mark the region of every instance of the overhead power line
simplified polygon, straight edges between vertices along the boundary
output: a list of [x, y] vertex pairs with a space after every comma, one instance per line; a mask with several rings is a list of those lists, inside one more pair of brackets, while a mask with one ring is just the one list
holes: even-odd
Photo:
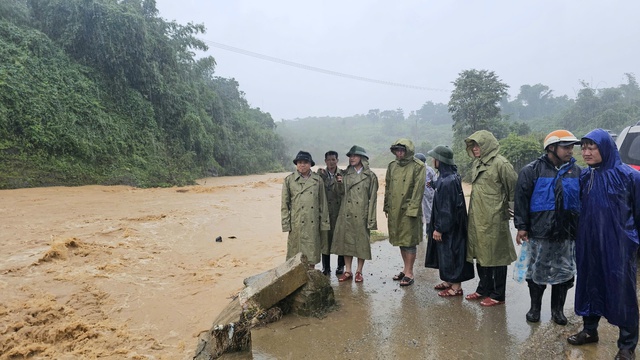
[[266, 55], [220, 43], [208, 40], [203, 40], [208, 44], [214, 47], [225, 50], [248, 56], [280, 64], [325, 74], [361, 81], [391, 86], [401, 87], [419, 90], [431, 91], [450, 92], [450, 90], [432, 88], [387, 81], [374, 79], [355, 75], [348, 74], [316, 67], [294, 62]]

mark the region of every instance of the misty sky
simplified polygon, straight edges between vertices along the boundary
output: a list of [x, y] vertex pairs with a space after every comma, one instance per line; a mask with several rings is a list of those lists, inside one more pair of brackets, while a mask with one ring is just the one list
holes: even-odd
[[565, 95], [575, 98], [582, 79], [595, 88], [614, 87], [626, 81], [624, 73], [633, 73], [639, 77], [640, 1], [545, 0], [541, 1], [433, 1], [331, 0], [315, 1], [293, 0], [212, 0], [156, 0], [161, 17], [181, 23], [204, 23], [207, 29], [202, 39], [293, 62], [350, 75], [432, 89], [421, 90], [370, 83], [318, 73], [263, 60], [210, 46], [207, 54], [216, 57], [216, 75], [236, 79], [251, 105], [271, 114], [275, 120], [312, 116], [348, 116], [367, 113], [369, 109], [391, 110], [402, 107], [406, 115], [428, 101], [447, 103], [453, 82], [461, 71], [469, 69], [493, 70], [510, 88], [510, 95], [515, 98], [521, 85], [541, 83], [550, 87], [556, 96]]

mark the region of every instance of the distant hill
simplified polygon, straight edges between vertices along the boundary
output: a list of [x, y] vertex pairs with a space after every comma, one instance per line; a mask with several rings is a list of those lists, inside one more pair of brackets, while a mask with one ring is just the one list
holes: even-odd
[[346, 154], [352, 145], [358, 145], [365, 148], [370, 157], [370, 163], [372, 167], [386, 167], [394, 158], [389, 149], [392, 143], [399, 138], [407, 138], [413, 141], [416, 147], [416, 152], [425, 152], [440, 144], [450, 145], [453, 134], [451, 127], [451, 123], [434, 125], [426, 123], [414, 116], [406, 120], [402, 117], [390, 118], [374, 118], [363, 115], [357, 115], [352, 117], [314, 117], [278, 122], [276, 131], [285, 141], [288, 156], [291, 160], [299, 150], [309, 151], [319, 165], [323, 167], [324, 153], [329, 150], [336, 150], [340, 155], [340, 165], [345, 168], [347, 164]]

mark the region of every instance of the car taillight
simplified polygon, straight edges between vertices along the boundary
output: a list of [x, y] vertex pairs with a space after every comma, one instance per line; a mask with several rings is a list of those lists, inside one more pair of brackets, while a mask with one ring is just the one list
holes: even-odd
[[630, 163], [629, 167], [630, 166], [636, 170], [640, 171], [640, 166], [636, 165], [631, 165]]

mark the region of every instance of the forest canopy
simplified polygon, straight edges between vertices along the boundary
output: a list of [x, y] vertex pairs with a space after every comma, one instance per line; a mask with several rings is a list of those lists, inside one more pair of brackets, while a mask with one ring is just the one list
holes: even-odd
[[163, 186], [193, 183], [196, 178], [214, 175], [233, 175], [282, 170], [285, 150], [282, 139], [275, 133], [275, 123], [269, 114], [249, 105], [235, 80], [214, 76], [215, 60], [211, 57], [196, 57], [196, 52], [206, 50], [207, 46], [196, 37], [206, 31], [202, 25], [192, 24], [182, 25], [159, 18], [154, 0], [4, 0], [0, 5], [0, 188], [58, 185], [103, 184], [128, 184], [138, 186]]

